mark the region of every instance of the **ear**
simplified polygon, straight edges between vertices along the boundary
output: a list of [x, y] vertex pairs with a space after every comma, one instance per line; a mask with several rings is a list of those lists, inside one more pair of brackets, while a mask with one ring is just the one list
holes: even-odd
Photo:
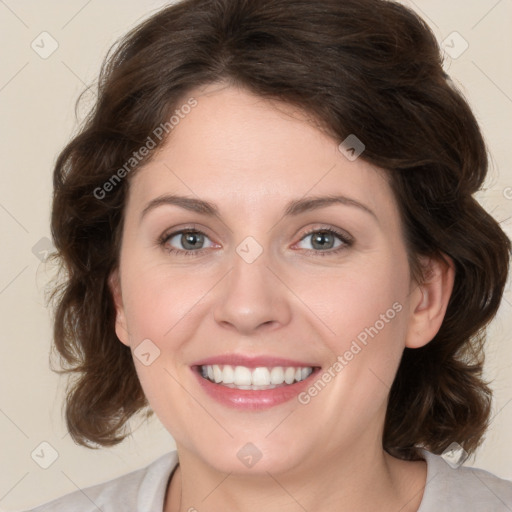
[[108, 279], [108, 285], [114, 302], [116, 313], [115, 330], [117, 336], [121, 342], [127, 346], [129, 346], [129, 337], [128, 332], [125, 312], [122, 297], [120, 282], [119, 270], [117, 267], [111, 274]]
[[453, 288], [455, 273], [455, 267], [452, 259], [443, 253], [441, 258], [421, 258], [424, 269], [424, 282], [416, 284], [416, 288], [411, 292], [411, 308], [408, 328], [405, 345], [409, 348], [419, 348], [430, 342], [438, 332], [442, 324]]

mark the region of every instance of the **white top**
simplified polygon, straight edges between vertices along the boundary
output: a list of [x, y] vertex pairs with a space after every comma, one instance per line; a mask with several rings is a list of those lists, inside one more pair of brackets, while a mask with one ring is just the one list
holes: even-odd
[[[147, 466], [116, 478], [69, 494], [26, 512], [99, 512], [162, 512], [168, 481], [178, 462], [177, 451], [172, 451], [162, 456]], [[502, 479], [484, 470], [461, 466], [455, 470], [440, 456], [421, 450], [427, 463], [427, 480], [421, 505], [417, 512], [512, 512], [512, 481]]]

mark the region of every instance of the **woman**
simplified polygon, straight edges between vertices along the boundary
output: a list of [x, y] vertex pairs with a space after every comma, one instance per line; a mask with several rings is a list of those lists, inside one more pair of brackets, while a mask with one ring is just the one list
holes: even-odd
[[103, 66], [97, 103], [80, 134], [63, 150], [55, 166], [52, 232], [67, 280], [56, 292], [55, 344], [68, 368], [79, 376], [67, 396], [66, 419], [72, 439], [85, 446], [113, 446], [126, 436], [123, 426], [136, 412], [154, 412], [176, 441], [178, 451], [166, 454], [146, 468], [45, 504], [34, 510], [144, 510], [158, 511], [279, 510], [422, 512], [512, 509], [512, 483], [481, 470], [458, 467], [480, 444], [489, 421], [491, 392], [482, 378], [484, 329], [497, 312], [507, 278], [511, 243], [497, 223], [472, 197], [486, 179], [486, 148], [473, 114], [442, 69], [439, 48], [427, 26], [411, 10], [384, 0], [241, 0], [185, 0], [160, 12], [129, 33]]

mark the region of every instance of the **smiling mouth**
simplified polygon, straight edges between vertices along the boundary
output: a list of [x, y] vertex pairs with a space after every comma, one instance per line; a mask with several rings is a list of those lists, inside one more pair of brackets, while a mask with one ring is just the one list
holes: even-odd
[[307, 378], [313, 373], [316, 367], [299, 367], [285, 366], [263, 367], [250, 368], [245, 366], [219, 365], [203, 365], [198, 367], [200, 375], [205, 379], [213, 383], [230, 388], [245, 390], [266, 390], [281, 387], [290, 386]]

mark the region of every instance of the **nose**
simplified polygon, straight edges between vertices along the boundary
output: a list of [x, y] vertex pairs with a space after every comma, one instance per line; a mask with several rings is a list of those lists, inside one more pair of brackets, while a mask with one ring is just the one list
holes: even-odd
[[265, 250], [257, 259], [251, 262], [245, 259], [238, 254], [234, 255], [232, 269], [222, 282], [216, 305], [214, 309], [214, 318], [219, 325], [236, 331], [240, 334], [249, 335], [262, 329], [273, 330], [289, 323], [291, 318], [290, 300], [290, 293], [278, 271], [269, 263]]

